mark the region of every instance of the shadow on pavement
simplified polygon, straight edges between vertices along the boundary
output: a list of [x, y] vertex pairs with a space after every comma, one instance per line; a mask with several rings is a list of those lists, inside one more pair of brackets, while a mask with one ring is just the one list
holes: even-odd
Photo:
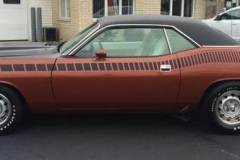
[[22, 124], [20, 130], [23, 132], [32, 132], [36, 131], [53, 132], [66, 132], [70, 131], [74, 134], [84, 130], [94, 129], [96, 131], [118, 131], [120, 132], [126, 130], [131, 131], [147, 131], [151, 130], [157, 131], [162, 133], [177, 132], [204, 133], [213, 133], [215, 132], [210, 125], [201, 122], [196, 120], [186, 122], [171, 115], [153, 114], [90, 114], [68, 115], [41, 115], [33, 114]]

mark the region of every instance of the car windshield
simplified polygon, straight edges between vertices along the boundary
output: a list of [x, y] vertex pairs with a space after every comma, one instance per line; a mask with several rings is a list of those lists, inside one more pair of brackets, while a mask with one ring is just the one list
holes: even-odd
[[74, 37], [65, 42], [60, 48], [60, 53], [63, 54], [67, 53], [69, 50], [79, 42], [82, 40], [92, 31], [98, 26], [98, 23], [95, 23], [91, 25], [84, 30]]

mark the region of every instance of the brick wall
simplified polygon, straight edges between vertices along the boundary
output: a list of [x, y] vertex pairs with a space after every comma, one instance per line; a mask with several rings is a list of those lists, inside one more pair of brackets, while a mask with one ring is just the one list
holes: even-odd
[[80, 16], [79, 13], [79, 0], [71, 0], [71, 10], [70, 8], [71, 13], [71, 17], [69, 18], [61, 18], [60, 15], [60, 8], [59, 10], [60, 3], [59, 5], [60, 1], [58, 0], [53, 0], [53, 25], [58, 28], [59, 34], [59, 39], [60, 41], [64, 41], [75, 35], [79, 32], [79, 21], [78, 21]]
[[[70, 38], [78, 33], [93, 22], [92, 13], [92, 0], [71, 0], [71, 17], [67, 19], [61, 18], [60, 17], [59, 0], [52, 0], [53, 2], [53, 25], [58, 28], [59, 32], [59, 37], [60, 41], [64, 41]], [[151, 1], [143, 0], [134, 0], [134, 13], [137, 14], [156, 14], [160, 15], [161, 7], [160, 9], [161, 4], [161, 0], [149, 0]], [[196, 0], [195, 3], [194, 14], [194, 18], [199, 19], [205, 19], [206, 15], [206, 12], [207, 0]]]
[[195, 9], [193, 10], [195, 10], [194, 17], [196, 19], [205, 19], [206, 15], [206, 0], [195, 0], [195, 7], [194, 5]]
[[88, 26], [93, 23], [93, 13], [92, 0], [79, 0], [79, 23], [78, 21], [79, 25], [79, 30], [83, 30], [84, 29]]
[[159, 16], [160, 12], [160, 8], [161, 0], [149, 0], [151, 1], [143, 0], [135, 0], [135, 12], [133, 13], [138, 14], [158, 14]]

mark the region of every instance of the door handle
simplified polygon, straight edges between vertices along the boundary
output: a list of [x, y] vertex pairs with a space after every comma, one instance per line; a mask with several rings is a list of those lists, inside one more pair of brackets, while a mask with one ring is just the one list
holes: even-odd
[[171, 65], [167, 64], [163, 65], [160, 65], [160, 71], [163, 72], [171, 72], [171, 68], [172, 70]]

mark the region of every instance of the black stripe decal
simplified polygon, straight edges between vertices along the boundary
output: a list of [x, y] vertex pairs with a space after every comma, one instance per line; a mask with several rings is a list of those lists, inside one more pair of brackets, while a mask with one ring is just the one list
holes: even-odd
[[119, 70], [124, 70], [123, 65], [122, 63], [118, 63], [118, 66]]
[[130, 67], [129, 69], [128, 63], [124, 63], [124, 66], [125, 70], [130, 70]]
[[210, 58], [211, 62], [214, 62], [213, 56], [209, 51], [208, 54]]
[[81, 63], [77, 63], [76, 65], [75, 63], [76, 70], [79, 71], [83, 71], [83, 65]]
[[106, 63], [105, 65], [107, 70], [110, 71], [112, 70], [111, 64], [110, 63]]
[[136, 70], [140, 70], [139, 64], [136, 62], [134, 63], [135, 67]]
[[156, 62], [153, 63], [154, 67], [155, 70], [159, 70], [158, 66]]
[[121, 71], [125, 70], [127, 71], [132, 70], [130, 71], [137, 70], [145, 70], [150, 71], [159, 70], [161, 64], [169, 64], [173, 67], [171, 68], [174, 69], [183, 68], [192, 66], [199, 65], [206, 63], [239, 63], [240, 61], [240, 52], [234, 51], [223, 51], [213, 52], [209, 52], [201, 53], [193, 55], [191, 55], [174, 59], [169, 59], [168, 61], [150, 62], [131, 62], [115, 63], [117, 62], [111, 63], [98, 62], [90, 63], [59, 63], [55, 65], [51, 64], [4, 64], [0, 65], [0, 70], [4, 72], [10, 71], [14, 71], [18, 72], [23, 71], [50, 71], [54, 70], [63, 71], [108, 71], [114, 70], [115, 71], [121, 70]]
[[25, 69], [24, 70], [24, 65], [22, 64], [15, 64], [13, 65], [14, 71], [24, 71]]
[[233, 54], [234, 58], [234, 62], [237, 63], [238, 62], [237, 57], [237, 53], [236, 52]]
[[148, 62], [147, 64], [145, 61], [144, 65], [146, 70], [149, 70]]
[[36, 71], [36, 68], [34, 64], [25, 64], [26, 71]]
[[182, 56], [180, 59], [180, 63], [179, 63], [181, 68], [184, 67], [185, 67]]
[[173, 59], [173, 61], [175, 68], [179, 68], [178, 61], [175, 59]]
[[203, 57], [202, 53], [201, 55], [200, 53], [199, 56], [200, 64], [201, 64], [205, 63]]
[[203, 55], [206, 61], [206, 63], [209, 63], [210, 62], [209, 58], [208, 58], [206, 53], [203, 53]]
[[217, 62], [216, 55], [215, 53], [211, 52], [211, 54], [213, 58], [213, 62]]
[[195, 60], [197, 66], [199, 63], [197, 56], [198, 55], [194, 55], [194, 58]]
[[1, 71], [13, 71], [12, 65], [0, 65]]
[[105, 67], [104, 63], [98, 63], [98, 68], [102, 71], [106, 70], [105, 69]]
[[188, 55], [187, 57], [184, 57], [185, 61], [185, 64], [188, 66], [186, 67], [190, 66], [190, 63]]
[[44, 64], [38, 64], [36, 65], [37, 71], [47, 71], [46, 65]]
[[91, 63], [91, 67], [93, 71], [97, 71], [98, 70], [98, 66], [97, 63]]
[[67, 67], [68, 71], [75, 71], [74, 64], [67, 64]]
[[133, 63], [128, 64], [130, 65], [130, 70], [135, 70], [134, 65]]
[[221, 62], [224, 62], [224, 60], [222, 52], [219, 52]]
[[197, 54], [197, 58], [200, 66], [201, 63], [202, 65], [202, 60], [200, 54]]
[[212, 63], [211, 57], [210, 56], [208, 52], [207, 51], [206, 56], [207, 58], [209, 63]]
[[190, 67], [191, 65], [192, 67], [193, 63], [190, 58], [190, 56], [188, 56], [187, 59], [189, 63]]
[[240, 62], [240, 51], [239, 53], [238, 51], [237, 56], [238, 61], [236, 62]]
[[234, 61], [231, 51], [229, 54], [231, 59], [231, 62], [235, 62]]
[[56, 70], [56, 66], [52, 64], [47, 64], [47, 67], [48, 71]]
[[112, 64], [113, 70], [118, 70], [118, 68], [117, 63], [114, 63]]
[[219, 64], [220, 60], [219, 55], [218, 53], [215, 53], [216, 60]]
[[61, 63], [59, 63], [58, 65], [57, 63], [58, 71], [66, 71], [66, 67], [65, 64]]
[[144, 66], [143, 63], [140, 63], [140, 66], [141, 70], [144, 70]]
[[84, 66], [84, 70], [87, 71], [91, 71], [91, 67], [89, 63], [84, 63], [83, 66]]

